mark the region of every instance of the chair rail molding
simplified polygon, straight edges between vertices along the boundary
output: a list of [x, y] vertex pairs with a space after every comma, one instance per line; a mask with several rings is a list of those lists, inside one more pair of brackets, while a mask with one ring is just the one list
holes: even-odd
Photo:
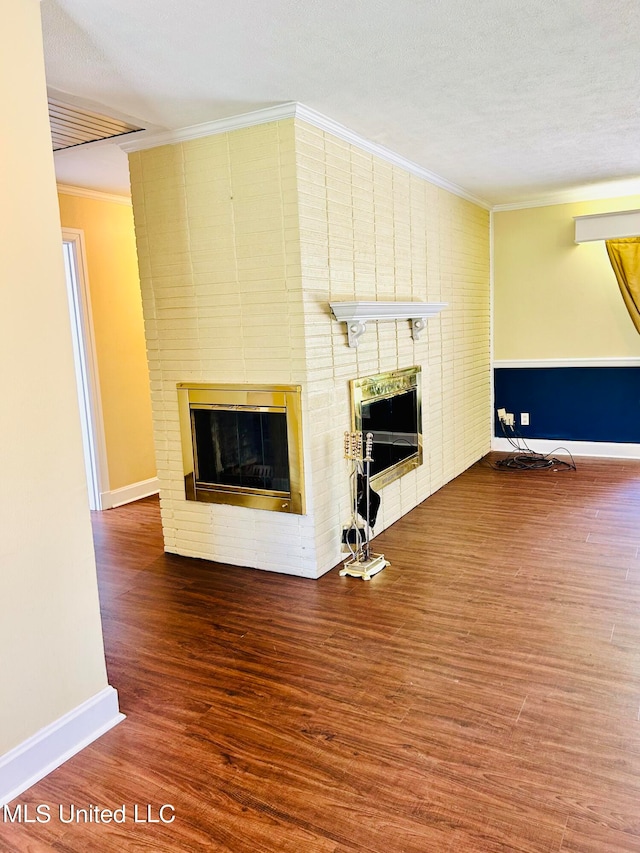
[[339, 322], [343, 322], [347, 325], [348, 343], [349, 347], [357, 347], [361, 336], [366, 332], [366, 324], [370, 321], [394, 321], [400, 319], [407, 319], [411, 321], [412, 337], [416, 341], [426, 326], [426, 319], [438, 315], [449, 303], [401, 302], [344, 302], [331, 302], [330, 307], [334, 318]]

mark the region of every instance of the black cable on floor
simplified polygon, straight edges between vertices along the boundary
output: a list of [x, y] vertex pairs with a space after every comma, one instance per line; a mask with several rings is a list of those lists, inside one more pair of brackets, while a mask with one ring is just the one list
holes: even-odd
[[[556, 471], [577, 470], [573, 456], [566, 448], [560, 447], [556, 448], [548, 454], [541, 454], [534, 451], [528, 446], [524, 437], [517, 433], [514, 427], [509, 426], [510, 434], [506, 430], [504, 422], [499, 419], [503, 435], [514, 449], [514, 452], [494, 463], [488, 463], [496, 470], [543, 470], [550, 469]], [[554, 454], [563, 450], [569, 457], [571, 461], [569, 462], [557, 458]]]

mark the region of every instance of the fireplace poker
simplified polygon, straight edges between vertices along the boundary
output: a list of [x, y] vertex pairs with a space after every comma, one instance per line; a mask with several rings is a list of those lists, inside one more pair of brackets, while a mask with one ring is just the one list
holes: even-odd
[[364, 461], [365, 465], [364, 472], [364, 487], [366, 491], [365, 546], [363, 550], [365, 561], [370, 561], [370, 540], [371, 536], [370, 521], [370, 466], [372, 459], [373, 435], [370, 431], [366, 436], [365, 447], [365, 454]]

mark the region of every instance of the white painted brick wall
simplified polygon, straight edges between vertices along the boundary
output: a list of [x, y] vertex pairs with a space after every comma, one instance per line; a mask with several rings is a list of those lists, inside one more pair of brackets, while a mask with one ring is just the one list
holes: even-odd
[[[342, 525], [349, 518], [349, 495], [345, 464], [340, 465], [343, 432], [350, 429], [348, 380], [414, 365], [422, 366], [425, 465], [381, 490], [382, 503], [375, 533], [387, 527], [489, 450], [489, 213], [305, 123], [296, 122], [300, 225], [300, 240], [307, 348], [309, 359], [309, 399], [322, 401], [321, 415], [311, 419], [311, 446], [321, 448], [332, 467], [332, 476], [315, 479], [314, 503], [323, 521], [315, 527], [319, 566], [333, 566]], [[437, 318], [430, 319], [419, 343], [412, 340], [408, 321], [369, 324], [357, 350], [347, 347], [345, 330], [317, 306], [333, 300], [448, 301], [451, 305]]]
[[[132, 154], [130, 164], [151, 383], [165, 549], [180, 554], [317, 578], [340, 560], [340, 534], [349, 514], [347, 464], [342, 458], [343, 432], [349, 428], [349, 379], [416, 364], [422, 365], [425, 465], [385, 488], [376, 532], [391, 524], [489, 449], [489, 298], [488, 213], [303, 122], [288, 120]], [[308, 515], [301, 517], [222, 505], [187, 502], [184, 497], [176, 382], [302, 383]], [[336, 299], [450, 301], [451, 307], [431, 321], [420, 342], [412, 342], [408, 321], [370, 325], [357, 350], [347, 347], [344, 326], [331, 319], [327, 303]]]

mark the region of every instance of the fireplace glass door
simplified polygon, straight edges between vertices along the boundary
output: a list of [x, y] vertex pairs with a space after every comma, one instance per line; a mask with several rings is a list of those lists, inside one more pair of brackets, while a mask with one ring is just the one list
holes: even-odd
[[417, 391], [413, 390], [378, 399], [362, 402], [361, 417], [361, 430], [365, 435], [370, 432], [373, 434], [373, 445], [371, 469], [371, 476], [374, 477], [382, 472], [395, 466], [412, 457], [417, 457], [420, 449], [420, 440], [417, 423]]
[[371, 474], [372, 486], [380, 488], [392, 482], [423, 463], [423, 448], [421, 398], [421, 368], [416, 366], [351, 381], [352, 429], [373, 435]]
[[179, 383], [178, 392], [186, 496], [188, 500], [223, 503], [282, 512], [304, 513], [300, 386], [234, 386]]
[[206, 409], [193, 408], [192, 416], [196, 455], [196, 481], [213, 486], [256, 489], [288, 493], [290, 488], [286, 416], [284, 412], [244, 410]]

